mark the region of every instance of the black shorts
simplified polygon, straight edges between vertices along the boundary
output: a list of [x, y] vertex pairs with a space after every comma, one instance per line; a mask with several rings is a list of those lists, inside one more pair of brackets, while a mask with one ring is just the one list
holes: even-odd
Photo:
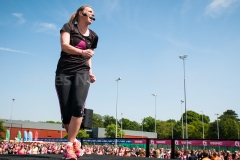
[[69, 124], [72, 116], [77, 117], [83, 117], [85, 103], [90, 85], [89, 73], [78, 73], [71, 75], [64, 74], [60, 73], [61, 74], [56, 74], [55, 81], [55, 85], [59, 101], [60, 107], [61, 116], [63, 124]]

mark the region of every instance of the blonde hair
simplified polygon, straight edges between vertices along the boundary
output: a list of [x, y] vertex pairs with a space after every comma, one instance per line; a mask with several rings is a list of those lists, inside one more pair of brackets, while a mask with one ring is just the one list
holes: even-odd
[[68, 23], [73, 24], [75, 24], [75, 22], [78, 22], [78, 18], [79, 12], [83, 12], [83, 11], [86, 7], [93, 8], [91, 6], [85, 5], [83, 6], [82, 6], [79, 8], [78, 9], [76, 12], [77, 13], [73, 13], [70, 18], [68, 22]]
[[156, 158], [158, 158], [160, 155], [160, 150], [158, 149], [154, 152], [156, 152], [155, 157]]

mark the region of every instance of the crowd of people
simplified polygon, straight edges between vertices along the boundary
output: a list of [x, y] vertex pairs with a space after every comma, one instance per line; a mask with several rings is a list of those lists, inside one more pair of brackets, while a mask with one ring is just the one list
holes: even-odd
[[[29, 142], [5, 141], [1, 141], [0, 146], [0, 154], [62, 154], [67, 144], [67, 143], [42, 142]], [[106, 145], [82, 145], [81, 150], [83, 155], [84, 154], [92, 154], [103, 155], [118, 156], [139, 157], [146, 157], [146, 150], [143, 148], [133, 147], [131, 148], [122, 146]], [[166, 158], [170, 159], [170, 150], [166, 150], [162, 148], [160, 149], [151, 148], [150, 151], [150, 157], [158, 158], [156, 157], [159, 156], [159, 158]]]
[[179, 160], [231, 160], [240, 159], [240, 150], [234, 152], [228, 151], [218, 151], [214, 149], [212, 150], [203, 150], [200, 149], [196, 150], [179, 150], [175, 151], [175, 158]]
[[[1, 141], [0, 146], [0, 154], [62, 154], [66, 146], [66, 143], [44, 142], [29, 142], [5, 141]], [[240, 150], [235, 152], [225, 151], [208, 150], [200, 150], [202, 149], [194, 150], [189, 150], [179, 149], [174, 152], [175, 159], [182, 160], [229, 160], [240, 159]], [[143, 148], [133, 147], [131, 148], [122, 146], [106, 145], [82, 145], [82, 154], [90, 154], [105, 155], [116, 156], [139, 157], [146, 157], [146, 150]], [[171, 157], [171, 149], [157, 148], [151, 147], [149, 151], [149, 158], [153, 158], [170, 159]]]

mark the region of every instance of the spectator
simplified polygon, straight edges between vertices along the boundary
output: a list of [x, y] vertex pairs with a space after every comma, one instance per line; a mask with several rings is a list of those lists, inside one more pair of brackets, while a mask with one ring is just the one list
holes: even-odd
[[26, 154], [26, 151], [23, 144], [21, 144], [21, 146], [19, 150], [18, 149], [18, 154]]
[[201, 160], [211, 160], [208, 158], [209, 154], [208, 150], [204, 150], [202, 156], [203, 154], [203, 159]]
[[211, 160], [220, 160], [220, 158], [218, 156], [217, 152], [214, 151], [212, 155]]

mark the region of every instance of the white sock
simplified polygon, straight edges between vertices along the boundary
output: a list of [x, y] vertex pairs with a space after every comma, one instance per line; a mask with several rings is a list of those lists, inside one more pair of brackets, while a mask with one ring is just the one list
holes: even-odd
[[67, 145], [73, 145], [73, 143], [71, 142], [67, 142]]

